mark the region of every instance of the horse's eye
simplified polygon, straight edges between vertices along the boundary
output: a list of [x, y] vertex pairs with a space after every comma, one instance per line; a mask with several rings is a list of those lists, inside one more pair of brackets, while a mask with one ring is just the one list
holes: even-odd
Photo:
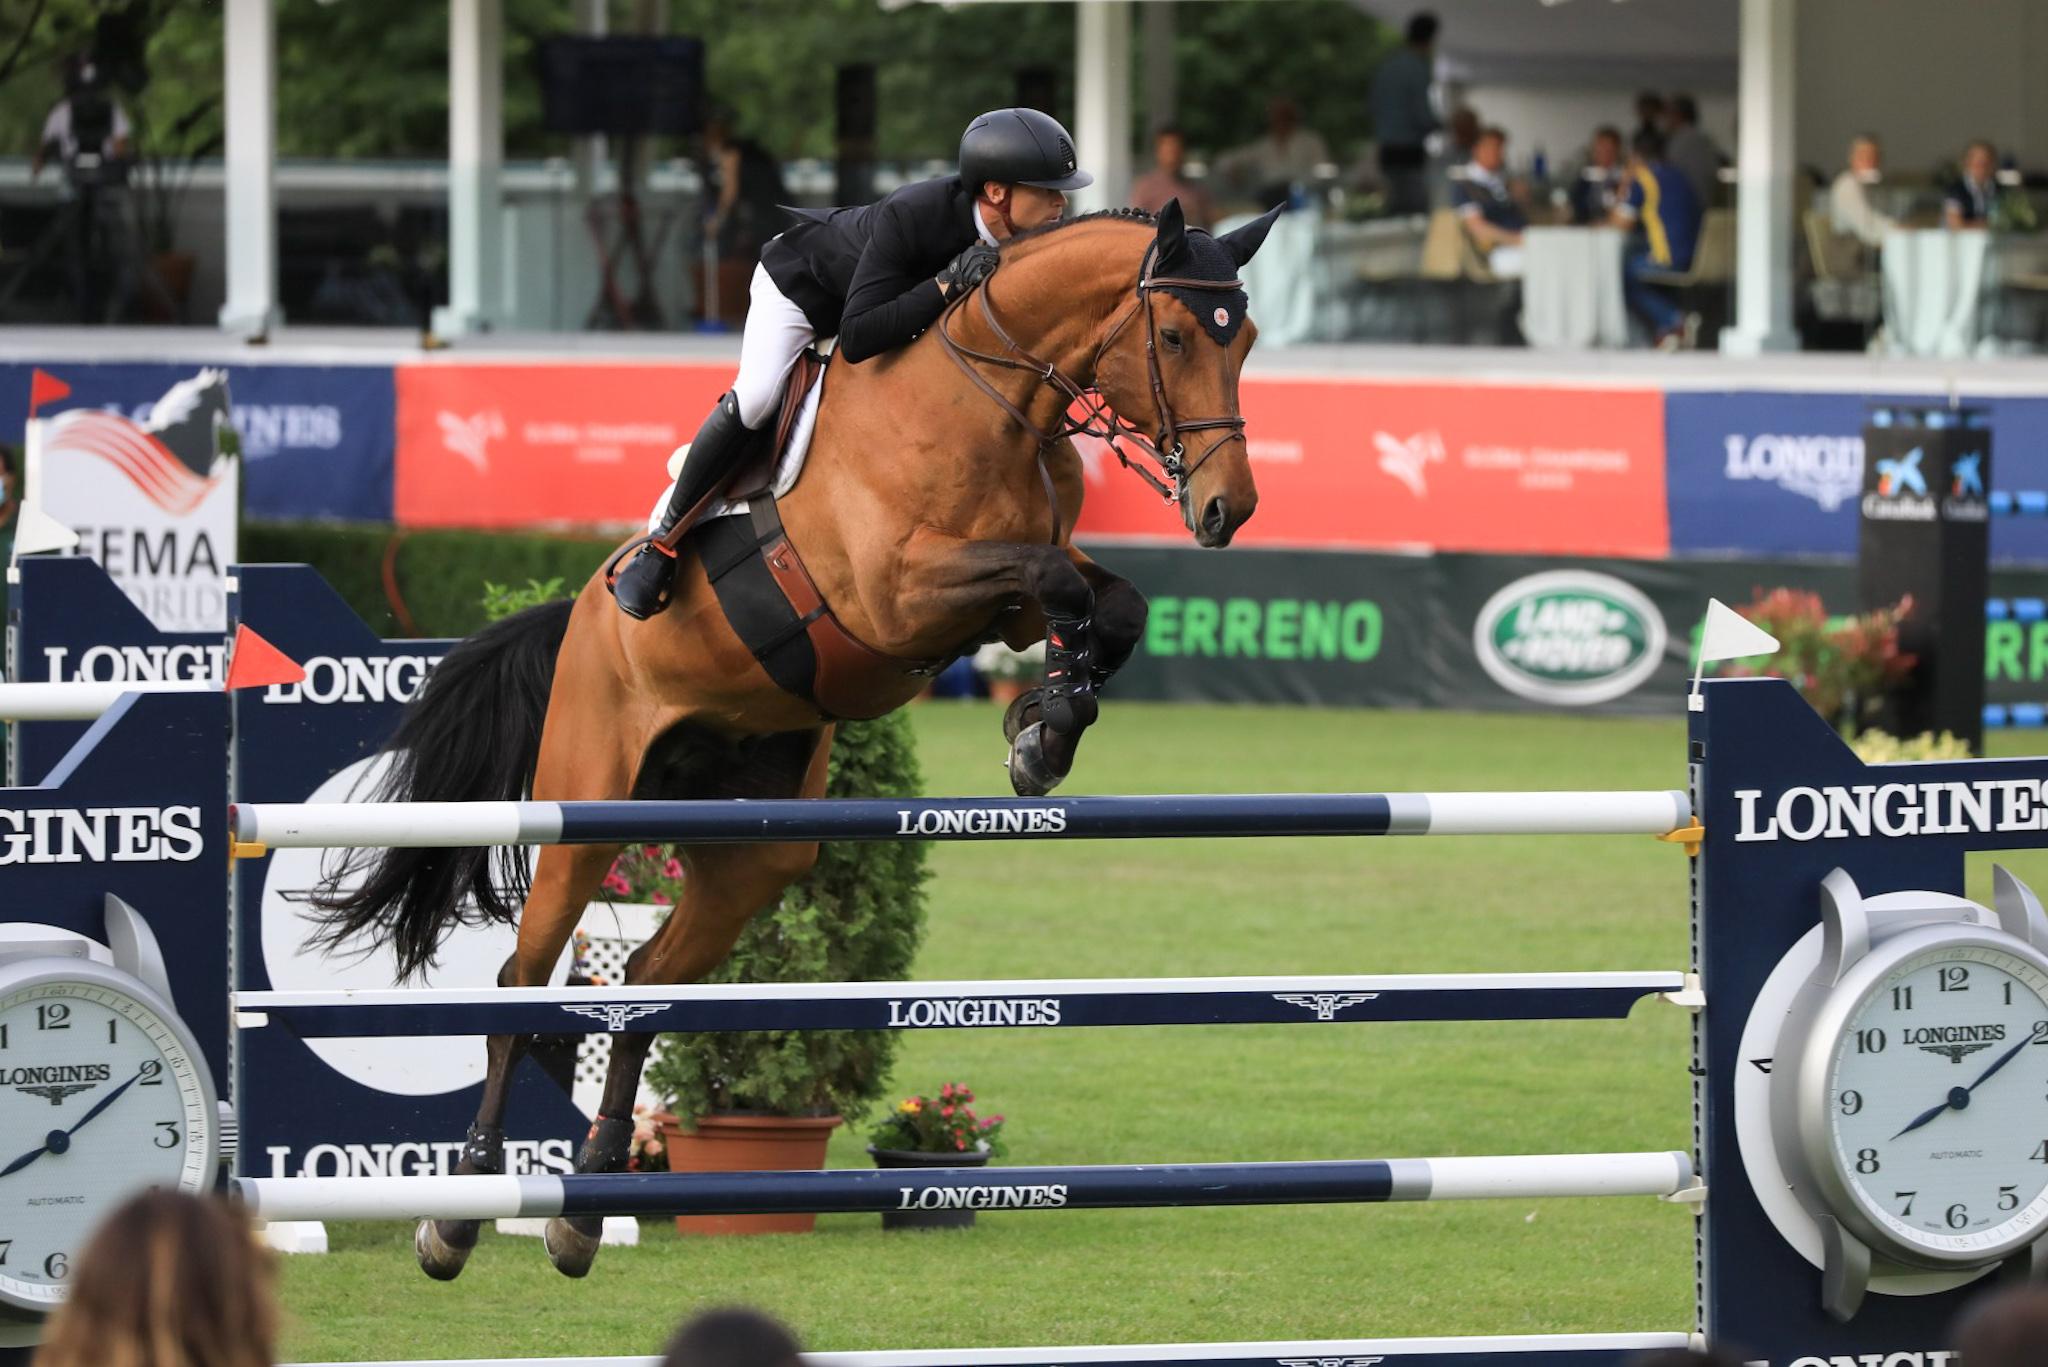
[[1182, 336], [1178, 329], [1166, 328], [1161, 331], [1162, 339], [1170, 351], [1177, 352], [1182, 351]]

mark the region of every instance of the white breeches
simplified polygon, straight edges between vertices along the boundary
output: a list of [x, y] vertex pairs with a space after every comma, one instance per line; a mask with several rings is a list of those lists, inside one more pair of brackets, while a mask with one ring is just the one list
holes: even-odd
[[760, 430], [774, 420], [787, 377], [802, 351], [816, 339], [814, 329], [802, 310], [782, 293], [763, 266], [757, 264], [751, 280], [749, 309], [744, 326], [738, 374], [733, 385], [741, 421], [749, 429]]

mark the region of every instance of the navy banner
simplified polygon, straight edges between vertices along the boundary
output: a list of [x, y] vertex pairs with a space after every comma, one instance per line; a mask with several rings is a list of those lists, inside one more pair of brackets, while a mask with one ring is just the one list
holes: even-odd
[[[311, 518], [387, 522], [392, 519], [396, 389], [390, 365], [318, 366], [265, 364], [227, 366], [233, 400], [232, 420], [242, 439], [246, 514], [276, 520]], [[100, 365], [64, 362], [43, 367], [72, 387], [71, 396], [44, 409], [44, 417], [73, 408], [106, 408], [137, 418], [173, 384], [196, 373], [201, 363], [132, 363]], [[17, 443], [25, 425], [32, 364], [0, 363], [0, 439]]]
[[[1859, 394], [1719, 391], [1666, 395], [1667, 480], [1672, 551], [1679, 555], [1855, 556], [1858, 548], [1858, 500], [1862, 486], [1864, 420], [1872, 402], [1902, 406], [1946, 403], [1946, 398]], [[2000, 489], [2048, 489], [2048, 398], [1971, 398], [1969, 404], [1989, 410], [1994, 445], [2000, 454]], [[1991, 529], [1993, 562], [2048, 563], [2048, 518], [2000, 518]]]

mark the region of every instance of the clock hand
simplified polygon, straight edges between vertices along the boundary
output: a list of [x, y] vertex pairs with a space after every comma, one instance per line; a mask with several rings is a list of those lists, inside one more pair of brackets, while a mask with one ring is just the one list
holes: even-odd
[[2034, 1043], [2038, 1037], [2031, 1029], [2024, 1038], [1993, 1061], [1967, 1090], [1972, 1092], [2004, 1067], [2025, 1048]]
[[141, 1079], [142, 1074], [138, 1072], [95, 1104], [81, 1119], [66, 1130], [52, 1132], [42, 1145], [16, 1158], [4, 1168], [0, 1168], [0, 1177], [8, 1176], [27, 1167], [46, 1153], [53, 1151], [53, 1140], [59, 1145], [103, 1112], [129, 1088]]
[[102, 1113], [118, 1099], [122, 1094], [140, 1080], [143, 1075], [140, 1071], [101, 1099], [64, 1133], [67, 1137], [74, 1134]]
[[1955, 1094], [1953, 1090], [1943, 1102], [1922, 1112], [1891, 1138], [1895, 1140], [1926, 1125], [1953, 1107]]

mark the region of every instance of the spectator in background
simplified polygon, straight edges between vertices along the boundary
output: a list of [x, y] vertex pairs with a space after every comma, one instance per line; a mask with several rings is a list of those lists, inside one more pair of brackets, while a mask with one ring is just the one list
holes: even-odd
[[1209, 228], [1215, 220], [1214, 208], [1206, 190], [1185, 177], [1186, 149], [1184, 134], [1177, 126], [1163, 125], [1154, 134], [1154, 168], [1143, 175], [1131, 187], [1130, 206], [1155, 214], [1170, 200], [1178, 199], [1189, 227]]
[[1832, 182], [1829, 195], [1829, 209], [1834, 232], [1855, 237], [1869, 247], [1881, 246], [1885, 235], [1897, 228], [1897, 221], [1882, 213], [1870, 201], [1870, 190], [1882, 181], [1882, 160], [1881, 147], [1875, 135], [1858, 134], [1849, 144], [1847, 166]]
[[1641, 278], [1645, 273], [1687, 270], [1696, 248], [1701, 215], [1688, 180], [1665, 160], [1662, 138], [1654, 132], [1639, 132], [1633, 141], [1627, 194], [1614, 211], [1613, 223], [1635, 234], [1624, 260], [1625, 294], [1630, 308], [1650, 326], [1657, 349], [1676, 350], [1687, 344], [1698, 323], [1698, 315], [1683, 313], [1663, 291]]
[[1684, 175], [1693, 192], [1694, 200], [1702, 212], [1715, 201], [1720, 169], [1727, 159], [1714, 142], [1700, 127], [1696, 101], [1689, 95], [1679, 94], [1671, 97], [1665, 107], [1666, 134], [1664, 160]]
[[108, 1216], [71, 1267], [68, 1298], [55, 1315], [34, 1360], [38, 1367], [271, 1367], [275, 1362], [276, 1316], [271, 1262], [243, 1215], [218, 1199], [157, 1188], [130, 1199]]
[[1496, 276], [1506, 279], [1519, 278], [1522, 272], [1522, 235], [1528, 224], [1527, 215], [1504, 177], [1506, 133], [1498, 128], [1483, 128], [1473, 150], [1472, 159], [1454, 178], [1451, 191], [1452, 205]]
[[802, 1367], [798, 1343], [782, 1325], [767, 1315], [743, 1307], [706, 1311], [685, 1322], [668, 1343], [660, 1367]]
[[1637, 124], [1631, 136], [1631, 146], [1635, 137], [1645, 132], [1651, 132], [1663, 137], [1665, 126], [1666, 107], [1664, 97], [1659, 92], [1646, 90], [1639, 93], [1635, 100]]
[[1997, 156], [1995, 147], [1987, 140], [1980, 139], [1971, 142], [1966, 149], [1960, 165], [1960, 175], [1945, 189], [1943, 210], [1945, 224], [1952, 229], [1987, 227], [1997, 201], [1999, 190], [1996, 178]]
[[1370, 106], [1378, 149], [1379, 166], [1386, 185], [1388, 212], [1396, 214], [1420, 214], [1428, 210], [1427, 139], [1442, 126], [1429, 96], [1434, 80], [1434, 43], [1440, 26], [1436, 16], [1426, 11], [1414, 14], [1408, 21], [1404, 45], [1384, 58], [1375, 74], [1370, 93]]
[[750, 264], [758, 259], [762, 247], [787, 226], [781, 206], [791, 201], [779, 162], [754, 140], [736, 134], [729, 115], [719, 113], [707, 120], [704, 131], [705, 146], [718, 196], [706, 230], [716, 239], [720, 257], [742, 257]]
[[1219, 157], [1216, 176], [1246, 193], [1262, 207], [1287, 199], [1293, 185], [1313, 180], [1318, 169], [1329, 162], [1328, 148], [1319, 133], [1301, 126], [1299, 107], [1291, 97], [1280, 95], [1269, 101], [1267, 131], [1262, 138]]
[[124, 163], [129, 155], [132, 131], [125, 109], [101, 79], [96, 65], [88, 56], [67, 58], [61, 73], [65, 95], [50, 109], [30, 165], [30, 181], [37, 179], [52, 152], [67, 170], [80, 166], [82, 153], [97, 166], [100, 161]]
[[1966, 1367], [2038, 1367], [2048, 1356], [2048, 1287], [2025, 1285], [1979, 1297], [1966, 1308], [1956, 1325], [1954, 1346]]
[[1613, 126], [1603, 126], [1595, 131], [1589, 149], [1587, 161], [1568, 192], [1573, 223], [1580, 225], [1604, 225], [1611, 220], [1615, 206], [1622, 201], [1626, 188], [1627, 171], [1623, 162], [1621, 133]]

